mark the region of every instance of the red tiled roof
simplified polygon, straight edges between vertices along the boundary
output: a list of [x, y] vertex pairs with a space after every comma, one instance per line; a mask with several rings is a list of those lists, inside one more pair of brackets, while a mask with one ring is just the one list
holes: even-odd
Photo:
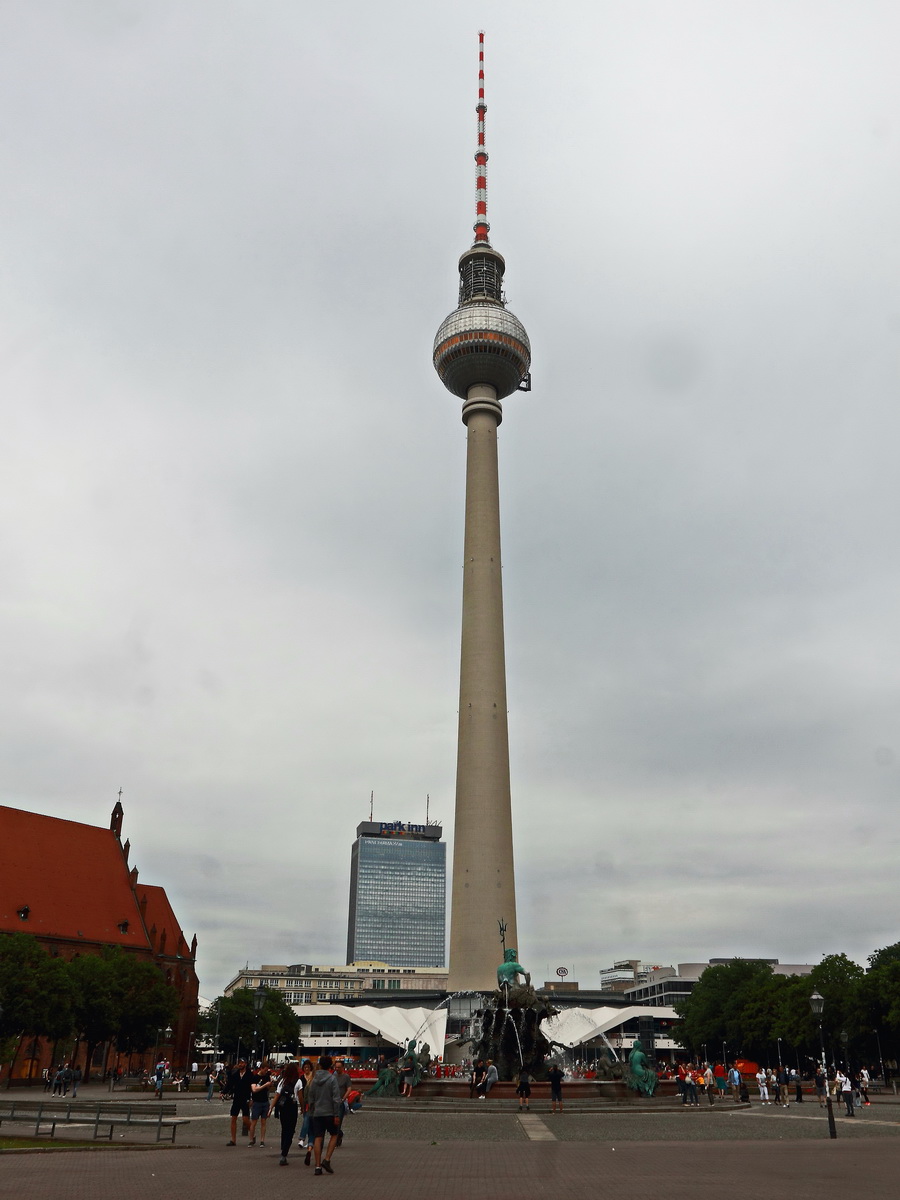
[[[150, 949], [121, 846], [111, 830], [7, 807], [0, 805], [0, 932], [27, 932], [45, 938], [54, 937], [119, 945], [133, 949]], [[21, 919], [16, 911], [28, 906], [28, 919]], [[127, 920], [125, 933], [118, 926]]]
[[[189, 954], [189, 949], [164, 889], [158, 886], [150, 885], [145, 886], [139, 883], [137, 887], [137, 894], [141, 903], [146, 896], [146, 905], [144, 919], [149, 932], [155, 925], [154, 945], [157, 953], [173, 956], [180, 955], [186, 958]], [[164, 931], [166, 936], [164, 946], [162, 940]]]

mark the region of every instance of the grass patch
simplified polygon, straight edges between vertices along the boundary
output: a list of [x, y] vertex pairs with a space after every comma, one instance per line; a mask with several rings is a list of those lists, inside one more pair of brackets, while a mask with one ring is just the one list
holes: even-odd
[[52, 1139], [44, 1137], [29, 1137], [25, 1138], [7, 1137], [0, 1137], [0, 1154], [6, 1151], [37, 1150], [45, 1151], [89, 1150], [104, 1151], [128, 1149], [167, 1149], [176, 1148], [167, 1143], [153, 1143], [115, 1142], [73, 1139]]

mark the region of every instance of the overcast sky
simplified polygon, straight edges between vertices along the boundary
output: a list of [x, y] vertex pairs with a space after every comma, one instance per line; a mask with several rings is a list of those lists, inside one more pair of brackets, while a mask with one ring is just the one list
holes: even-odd
[[500, 443], [510, 733], [521, 960], [538, 978], [562, 965], [585, 987], [617, 957], [665, 963], [737, 954], [806, 962], [839, 950], [859, 959], [898, 938], [900, 444], [900, 9], [890, 0], [596, 0], [553, 5], [525, 0], [453, 4], [204, 0], [5, 0], [0, 6], [0, 392], [0, 707], [2, 803], [104, 825], [120, 788], [140, 877], [166, 887], [188, 937], [198, 932], [201, 991], [214, 996], [244, 962], [344, 961], [350, 845], [374, 789], [376, 819], [424, 820], [426, 803], [452, 834], [466, 429], [430, 364], [433, 333], [456, 302], [456, 259], [473, 238], [477, 29], [485, 28], [492, 241], [507, 259], [506, 293], [533, 340], [533, 391], [506, 400]]

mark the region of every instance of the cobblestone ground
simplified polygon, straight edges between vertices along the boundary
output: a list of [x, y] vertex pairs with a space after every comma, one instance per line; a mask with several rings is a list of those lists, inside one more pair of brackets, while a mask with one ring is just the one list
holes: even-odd
[[[421, 1105], [406, 1112], [362, 1112], [349, 1119], [344, 1146], [334, 1154], [334, 1176], [316, 1177], [295, 1148], [288, 1168], [278, 1167], [279, 1124], [271, 1122], [265, 1147], [249, 1147], [245, 1138], [228, 1148], [228, 1119], [221, 1106], [193, 1098], [178, 1098], [179, 1115], [192, 1121], [179, 1131], [177, 1147], [64, 1152], [5, 1154], [0, 1162], [0, 1198], [22, 1200], [163, 1200], [194, 1193], [232, 1200], [273, 1188], [293, 1194], [325, 1189], [334, 1197], [403, 1200], [465, 1200], [580, 1199], [615, 1193], [616, 1200], [721, 1200], [724, 1188], [730, 1197], [758, 1197], [761, 1186], [786, 1188], [792, 1200], [821, 1200], [821, 1195], [877, 1188], [893, 1196], [900, 1176], [900, 1105], [874, 1105], [852, 1119], [838, 1118], [838, 1140], [828, 1139], [825, 1115], [814, 1105], [786, 1111], [770, 1108], [617, 1112], [554, 1115], [534, 1108], [530, 1121], [520, 1122], [515, 1111], [434, 1114]], [[84, 1136], [84, 1130], [70, 1130], [65, 1136]]]

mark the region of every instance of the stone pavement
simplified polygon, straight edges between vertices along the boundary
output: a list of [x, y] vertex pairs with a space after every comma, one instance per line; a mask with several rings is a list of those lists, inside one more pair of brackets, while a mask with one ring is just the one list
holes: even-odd
[[179, 1131], [176, 1149], [145, 1143], [146, 1149], [7, 1154], [0, 1160], [0, 1198], [8, 1200], [164, 1200], [191, 1194], [239, 1200], [271, 1188], [294, 1195], [326, 1190], [334, 1197], [403, 1200], [532, 1200], [581, 1200], [610, 1194], [618, 1200], [721, 1200], [723, 1193], [740, 1200], [778, 1189], [793, 1200], [821, 1200], [821, 1195], [874, 1189], [893, 1196], [900, 1180], [900, 1106], [876, 1103], [852, 1119], [838, 1118], [838, 1140], [828, 1140], [824, 1114], [813, 1104], [784, 1109], [719, 1105], [712, 1109], [662, 1109], [648, 1113], [624, 1110], [555, 1116], [535, 1108], [523, 1123], [514, 1111], [441, 1114], [413, 1104], [408, 1112], [378, 1112], [373, 1105], [348, 1119], [345, 1145], [334, 1155], [335, 1176], [315, 1177], [295, 1149], [288, 1168], [278, 1167], [278, 1123], [270, 1123], [266, 1147], [227, 1146], [228, 1113], [220, 1103], [184, 1096], [178, 1098], [179, 1114], [192, 1120]]

